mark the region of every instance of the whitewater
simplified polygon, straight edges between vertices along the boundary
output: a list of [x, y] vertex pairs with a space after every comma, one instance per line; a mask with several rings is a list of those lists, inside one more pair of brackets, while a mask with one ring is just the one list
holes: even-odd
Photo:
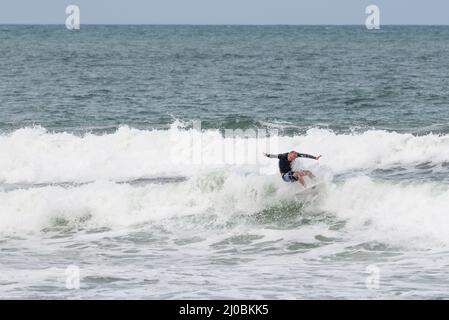
[[[2, 252], [1, 295], [9, 297], [57, 297], [103, 298], [132, 296], [146, 298], [347, 298], [444, 297], [446, 279], [441, 267], [448, 265], [449, 189], [446, 184], [449, 167], [449, 136], [442, 134], [414, 135], [376, 129], [343, 133], [312, 127], [303, 134], [248, 138], [236, 136], [231, 139], [218, 129], [198, 130], [183, 127], [176, 123], [168, 129], [146, 130], [123, 126], [113, 132], [100, 134], [88, 133], [53, 132], [41, 127], [28, 127], [0, 134], [0, 243]], [[262, 152], [286, 152], [290, 150], [323, 155], [319, 162], [302, 160], [293, 165], [314, 171], [326, 186], [312, 202], [299, 200], [294, 196], [301, 186], [283, 183], [278, 173], [277, 162], [263, 157]], [[64, 288], [64, 273], [71, 264], [81, 270], [81, 290], [69, 291]], [[249, 156], [225, 161], [218, 149], [226, 147]], [[366, 289], [371, 270], [377, 270], [381, 285], [376, 289]], [[408, 278], [412, 278], [417, 287], [409, 288]]]
[[[449, 258], [449, 117], [447, 81], [449, 66], [449, 26], [382, 26], [380, 30], [368, 30], [363, 26], [305, 26], [85, 25], [73, 32], [60, 25], [0, 25], [0, 294], [0, 299], [13, 298], [40, 299], [357, 299], [447, 299]], [[284, 183], [279, 174], [277, 160], [264, 157], [262, 152], [279, 153], [293, 150], [323, 157], [318, 160], [300, 159], [292, 166], [312, 170], [321, 184], [315, 196], [298, 195], [301, 185]]]

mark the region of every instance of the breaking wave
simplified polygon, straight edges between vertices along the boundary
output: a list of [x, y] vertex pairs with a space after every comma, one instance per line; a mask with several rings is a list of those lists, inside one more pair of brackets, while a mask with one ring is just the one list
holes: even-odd
[[[346, 231], [368, 241], [384, 241], [395, 245], [432, 246], [449, 246], [449, 214], [449, 190], [445, 183], [434, 181], [394, 181], [376, 179], [368, 174], [372, 171], [400, 166], [407, 167], [428, 162], [444, 168], [449, 158], [449, 137], [444, 135], [417, 136], [376, 130], [350, 134], [338, 134], [329, 130], [311, 129], [304, 135], [261, 138], [231, 138], [234, 148], [239, 143], [245, 144], [242, 150], [253, 150], [256, 158], [246, 162], [220, 162], [218, 150], [231, 141], [218, 130], [199, 131], [183, 129], [175, 125], [169, 130], [144, 130], [122, 127], [113, 133], [100, 135], [88, 134], [53, 133], [41, 128], [25, 128], [0, 136], [0, 233], [37, 232], [56, 226], [113, 228], [193, 216], [198, 218], [194, 223], [201, 224], [201, 217], [208, 217], [207, 222], [211, 228], [219, 228], [231, 221], [272, 214], [282, 221], [281, 210], [288, 216], [331, 216], [344, 223]], [[319, 198], [310, 203], [302, 203], [296, 197], [299, 186], [284, 183], [278, 178], [276, 161], [261, 156], [262, 151], [279, 152], [291, 149], [324, 156], [319, 162], [303, 160], [300, 165], [321, 172], [326, 186]], [[201, 148], [192, 150], [195, 139], [201, 139]], [[201, 162], [194, 160], [201, 152]], [[337, 175], [344, 175], [342, 179], [332, 179]], [[318, 223], [326, 223], [326, 219], [317, 219]]]

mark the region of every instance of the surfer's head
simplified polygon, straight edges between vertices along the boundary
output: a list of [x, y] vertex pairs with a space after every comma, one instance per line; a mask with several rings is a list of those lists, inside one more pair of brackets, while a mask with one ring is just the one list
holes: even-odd
[[295, 151], [290, 151], [288, 154], [288, 161], [292, 161], [296, 159], [298, 157], [298, 153]]

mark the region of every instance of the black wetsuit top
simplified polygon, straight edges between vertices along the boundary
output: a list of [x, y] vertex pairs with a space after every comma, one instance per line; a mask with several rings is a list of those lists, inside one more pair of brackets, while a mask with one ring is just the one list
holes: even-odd
[[[284, 154], [273, 155], [269, 154], [268, 156], [271, 158], [278, 158], [279, 160], [279, 166], [280, 172], [282, 175], [292, 170], [291, 165], [292, 161], [288, 161], [288, 153], [282, 153]], [[315, 158], [317, 157], [307, 154], [298, 153], [298, 157], [303, 158], [317, 159]]]

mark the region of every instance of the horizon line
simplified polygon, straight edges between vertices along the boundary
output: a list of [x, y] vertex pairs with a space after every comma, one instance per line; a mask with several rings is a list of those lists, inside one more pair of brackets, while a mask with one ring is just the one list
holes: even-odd
[[[251, 24], [253, 23], [244, 24], [232, 23], [226, 24], [216, 23], [218, 24], [202, 23], [81, 23], [81, 25], [88, 26], [366, 26], [362, 23], [358, 24], [297, 24], [282, 23], [262, 24]], [[14, 25], [31, 26], [56, 26], [60, 25], [64, 26], [64, 23], [0, 23], [0, 26]], [[385, 26], [449, 26], [449, 22], [448, 24], [381, 24], [380, 27]]]

